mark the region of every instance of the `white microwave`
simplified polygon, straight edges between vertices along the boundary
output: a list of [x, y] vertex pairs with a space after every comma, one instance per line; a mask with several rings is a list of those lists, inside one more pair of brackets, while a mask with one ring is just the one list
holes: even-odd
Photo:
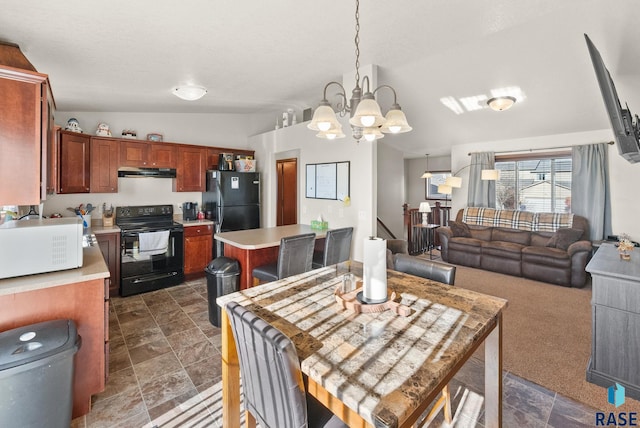
[[77, 218], [68, 218], [40, 219], [10, 221], [0, 225], [0, 278], [5, 278], [63, 270], [81, 267], [83, 263], [83, 228], [82, 219]]

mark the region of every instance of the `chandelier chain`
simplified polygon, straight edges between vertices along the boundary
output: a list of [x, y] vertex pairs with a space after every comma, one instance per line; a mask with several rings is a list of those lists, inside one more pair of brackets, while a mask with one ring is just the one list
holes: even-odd
[[355, 62], [356, 74], [355, 79], [356, 83], [356, 87], [359, 86], [359, 82], [360, 78], [359, 73], [359, 57], [360, 53], [359, 46], [359, 32], [360, 28], [359, 19], [359, 0], [356, 0], [356, 4], [355, 19], [356, 23], [355, 46], [356, 61]]

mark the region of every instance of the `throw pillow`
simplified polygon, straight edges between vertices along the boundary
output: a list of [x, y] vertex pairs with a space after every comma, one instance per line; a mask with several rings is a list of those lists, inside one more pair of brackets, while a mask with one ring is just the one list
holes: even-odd
[[579, 229], [569, 228], [559, 228], [549, 239], [546, 245], [548, 247], [553, 247], [564, 250], [566, 251], [571, 244], [578, 241], [583, 234], [583, 230]]
[[449, 221], [449, 225], [452, 231], [453, 237], [471, 237], [471, 233], [469, 228], [467, 224], [463, 222], [453, 221]]

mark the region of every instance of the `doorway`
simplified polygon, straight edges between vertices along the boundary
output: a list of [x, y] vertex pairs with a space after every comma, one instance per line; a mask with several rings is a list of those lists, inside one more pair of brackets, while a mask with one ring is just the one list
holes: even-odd
[[277, 226], [289, 225], [297, 223], [297, 174], [297, 159], [295, 158], [276, 160], [277, 184]]

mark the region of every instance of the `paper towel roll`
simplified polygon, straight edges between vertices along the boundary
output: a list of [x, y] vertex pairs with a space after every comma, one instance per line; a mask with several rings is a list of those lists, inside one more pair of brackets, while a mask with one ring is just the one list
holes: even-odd
[[384, 303], [387, 299], [387, 289], [386, 240], [373, 237], [364, 241], [363, 282], [363, 296], [366, 303]]

